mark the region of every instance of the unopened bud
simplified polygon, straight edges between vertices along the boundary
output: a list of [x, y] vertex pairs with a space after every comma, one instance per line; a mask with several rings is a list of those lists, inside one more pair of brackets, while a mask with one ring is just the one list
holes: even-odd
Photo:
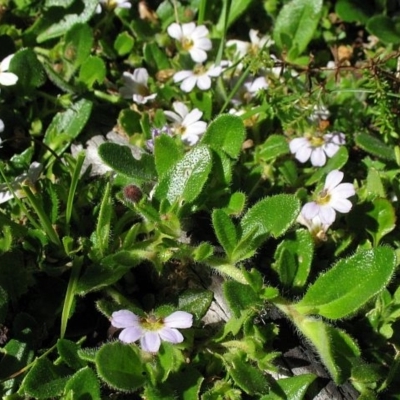
[[123, 192], [125, 200], [128, 201], [135, 203], [139, 202], [143, 196], [143, 194], [140, 188], [132, 184], [125, 187], [124, 186]]

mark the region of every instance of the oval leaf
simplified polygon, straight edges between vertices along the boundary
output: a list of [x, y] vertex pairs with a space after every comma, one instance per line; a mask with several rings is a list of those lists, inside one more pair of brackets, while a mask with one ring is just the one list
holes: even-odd
[[305, 314], [318, 314], [327, 318], [336, 319], [345, 317], [355, 312], [372, 297], [384, 289], [390, 280], [393, 274], [397, 263], [394, 251], [388, 247], [381, 247], [375, 249], [367, 250], [363, 250], [348, 258], [341, 260], [331, 269], [325, 273], [321, 274], [314, 284], [310, 287], [306, 294], [301, 301], [294, 306], [298, 312]]
[[125, 345], [119, 342], [105, 344], [98, 352], [96, 356], [96, 366], [99, 376], [111, 387], [125, 391], [132, 391], [142, 386], [146, 380], [146, 372], [141, 360], [137, 353], [137, 348], [130, 345]]

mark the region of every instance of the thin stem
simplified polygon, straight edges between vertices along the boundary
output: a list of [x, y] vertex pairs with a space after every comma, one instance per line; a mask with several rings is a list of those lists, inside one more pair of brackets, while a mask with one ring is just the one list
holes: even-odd
[[62, 246], [61, 242], [48, 217], [44, 211], [41, 205], [38, 201], [28, 185], [24, 185], [23, 188], [26, 195], [31, 205], [36, 212], [42, 225], [42, 227], [45, 231], [52, 243], [59, 247], [63, 247]]
[[203, 24], [204, 19], [205, 17], [205, 13], [207, 6], [207, 0], [201, 0], [200, 3], [199, 7], [198, 16], [197, 24], [199, 25]]
[[67, 325], [70, 315], [75, 295], [78, 280], [83, 262], [83, 257], [75, 257], [72, 264], [71, 273], [69, 280], [64, 302], [63, 307], [61, 319], [60, 337], [63, 338], [65, 335]]

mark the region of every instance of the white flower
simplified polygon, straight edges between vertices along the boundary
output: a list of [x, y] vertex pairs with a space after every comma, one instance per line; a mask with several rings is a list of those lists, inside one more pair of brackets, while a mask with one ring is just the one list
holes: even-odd
[[5, 127], [4, 123], [0, 118], [0, 133], [2, 133], [4, 131]]
[[144, 68], [137, 68], [133, 74], [124, 71], [122, 79], [123, 81], [123, 86], [119, 90], [120, 95], [125, 98], [133, 98], [133, 101], [138, 104], [144, 104], [152, 100], [156, 97], [156, 94], [150, 94], [147, 84], [148, 78], [148, 71]]
[[173, 79], [175, 83], [181, 82], [180, 87], [182, 91], [187, 92], [191, 92], [196, 85], [200, 90], [206, 90], [210, 89], [211, 85], [211, 77], [218, 77], [222, 72], [223, 68], [221, 65], [219, 66], [212, 65], [211, 67], [207, 68], [200, 64], [199, 64], [192, 70], [186, 70], [180, 71], [174, 74]]
[[128, 310], [122, 310], [112, 313], [111, 323], [115, 328], [124, 328], [119, 335], [119, 339], [126, 343], [132, 343], [140, 339], [141, 348], [145, 351], [155, 353], [158, 351], [161, 344], [161, 340], [176, 344], [180, 343], [184, 340], [183, 335], [179, 332], [177, 328], [183, 329], [192, 327], [193, 320], [193, 316], [189, 313], [182, 311], [177, 311], [164, 318], [159, 318], [153, 315], [145, 317], [140, 317]]
[[257, 94], [261, 90], [268, 88], [268, 84], [267, 79], [263, 76], [258, 77], [247, 80], [231, 100], [233, 105], [238, 106], [244, 103], [249, 103]]
[[329, 110], [323, 105], [314, 105], [313, 107], [313, 111], [309, 118], [310, 121], [313, 122], [325, 121], [329, 119], [330, 114]]
[[32, 162], [27, 172], [24, 173], [15, 178], [12, 182], [8, 183], [11, 187], [13, 192], [10, 191], [8, 185], [4, 183], [0, 185], [0, 204], [8, 201], [14, 197], [14, 193], [18, 198], [24, 197], [24, 192], [21, 185], [24, 184], [33, 185], [38, 179], [43, 168], [43, 164], [36, 162]]
[[313, 166], [321, 166], [325, 165], [327, 157], [330, 158], [334, 156], [339, 149], [341, 145], [345, 144], [345, 137], [343, 133], [339, 132], [332, 132], [334, 133], [329, 133], [322, 136], [314, 136], [308, 135], [304, 137], [292, 139], [289, 145], [291, 153], [295, 154], [295, 158], [302, 163], [305, 163], [311, 156], [311, 162]]
[[5, 72], [8, 71], [11, 60], [15, 54], [11, 54], [1, 61], [0, 66], [0, 84], [4, 86], [10, 86], [15, 84], [18, 80], [18, 76], [16, 74], [9, 72]]
[[349, 183], [339, 183], [343, 180], [344, 173], [338, 170], [332, 170], [327, 176], [323, 190], [317, 196], [316, 200], [305, 204], [301, 211], [302, 216], [307, 220], [312, 221], [317, 216], [319, 216], [321, 223], [329, 225], [335, 221], [336, 215], [336, 211], [343, 213], [348, 213], [352, 207], [352, 203], [347, 199], [355, 194], [355, 190], [353, 184]]
[[177, 23], [173, 23], [168, 27], [167, 31], [170, 36], [180, 42], [182, 49], [188, 51], [193, 61], [199, 64], [207, 60], [207, 51], [211, 50], [212, 46], [211, 40], [207, 37], [209, 33], [208, 29], [203, 25], [198, 26], [193, 22], [185, 23], [181, 25]]
[[130, 1], [124, 0], [99, 0], [99, 4], [98, 4], [96, 9], [96, 13], [101, 13], [101, 5], [102, 5], [107, 9], [112, 10], [117, 8], [121, 8], [130, 9], [132, 5]]
[[205, 132], [207, 127], [207, 123], [199, 120], [203, 114], [199, 109], [195, 108], [189, 112], [188, 108], [184, 103], [175, 101], [173, 104], [173, 108], [176, 112], [170, 111], [164, 111], [164, 113], [168, 119], [174, 122], [172, 129], [173, 133], [181, 135], [182, 140], [186, 142], [190, 145], [193, 145], [197, 143], [201, 135]]
[[269, 47], [273, 45], [274, 41], [267, 35], [260, 37], [258, 30], [250, 29], [249, 35], [251, 42], [247, 42], [238, 40], [229, 40], [226, 45], [229, 47], [232, 46], [236, 46], [236, 52], [237, 56], [241, 58], [245, 56], [246, 54], [250, 54], [254, 55], [258, 53], [262, 49], [265, 47]]

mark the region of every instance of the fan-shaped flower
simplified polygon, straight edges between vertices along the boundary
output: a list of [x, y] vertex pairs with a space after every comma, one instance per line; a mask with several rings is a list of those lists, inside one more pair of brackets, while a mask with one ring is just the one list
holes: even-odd
[[349, 183], [339, 183], [343, 180], [344, 173], [338, 170], [332, 170], [327, 176], [323, 190], [318, 194], [316, 200], [305, 204], [301, 211], [302, 216], [307, 220], [311, 221], [318, 215], [322, 224], [330, 225], [335, 221], [336, 215], [336, 211], [343, 213], [348, 213], [352, 207], [352, 203], [347, 199], [355, 194], [355, 190], [353, 184]]
[[0, 85], [7, 86], [15, 85], [18, 80], [18, 76], [12, 72], [8, 72], [11, 60], [14, 56], [14, 54], [11, 54], [1, 61], [0, 66]]
[[249, 36], [251, 42], [242, 41], [238, 40], [229, 40], [227, 43], [227, 47], [236, 46], [236, 54], [241, 58], [247, 54], [251, 54], [255, 55], [262, 49], [265, 47], [269, 47], [273, 45], [274, 41], [267, 35], [259, 37], [259, 31], [250, 28]]
[[339, 149], [341, 145], [345, 144], [345, 137], [343, 133], [339, 132], [334, 132], [323, 135], [324, 136], [318, 135], [314, 136], [310, 135], [304, 136], [306, 137], [292, 139], [289, 145], [291, 153], [295, 154], [295, 158], [302, 163], [304, 163], [311, 158], [311, 162], [313, 166], [321, 166], [325, 165], [327, 157], [330, 158], [334, 156]]
[[169, 120], [173, 121], [172, 130], [174, 134], [181, 135], [182, 140], [186, 142], [190, 145], [193, 145], [197, 143], [200, 137], [205, 131], [207, 127], [207, 123], [199, 120], [203, 114], [199, 109], [195, 108], [189, 112], [188, 108], [184, 103], [180, 102], [173, 102], [173, 108], [176, 112], [170, 111], [164, 111], [164, 113]]
[[175, 344], [180, 343], [184, 340], [183, 335], [179, 332], [177, 328], [182, 329], [191, 327], [193, 322], [193, 318], [192, 314], [182, 311], [177, 311], [164, 318], [160, 318], [152, 314], [145, 317], [140, 317], [128, 310], [122, 310], [112, 313], [111, 324], [117, 328], [123, 328], [119, 335], [119, 339], [126, 343], [132, 343], [140, 339], [141, 348], [145, 351], [155, 353], [158, 351], [162, 341], [166, 341]]
[[181, 24], [173, 23], [168, 27], [167, 31], [170, 36], [180, 42], [181, 46], [184, 51], [188, 51], [193, 61], [197, 63], [201, 63], [207, 60], [207, 51], [211, 50], [212, 46], [211, 40], [207, 37], [209, 33], [208, 29], [203, 25], [198, 26], [193, 22]]
[[217, 66], [213, 65], [207, 68], [199, 63], [193, 70], [186, 70], [180, 71], [174, 74], [173, 79], [175, 83], [181, 82], [180, 87], [182, 91], [187, 92], [191, 92], [196, 85], [200, 90], [206, 90], [210, 89], [211, 85], [211, 78], [220, 76], [222, 72], [223, 68], [221, 65]]
[[137, 68], [132, 75], [130, 72], [124, 72], [122, 78], [123, 82], [123, 86], [119, 90], [120, 95], [125, 98], [132, 98], [135, 103], [140, 104], [144, 104], [152, 100], [156, 97], [156, 94], [151, 94], [148, 88], [147, 82], [149, 76], [147, 70], [144, 68]]

